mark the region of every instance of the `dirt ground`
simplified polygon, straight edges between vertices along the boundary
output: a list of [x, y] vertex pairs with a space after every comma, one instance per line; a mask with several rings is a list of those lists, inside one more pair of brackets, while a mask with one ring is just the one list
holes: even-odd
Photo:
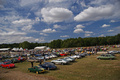
[[0, 80], [56, 80], [51, 77], [49, 77], [38, 75], [33, 75], [25, 73], [19, 71], [15, 71], [8, 69], [9, 70], [2, 68], [0, 68]]

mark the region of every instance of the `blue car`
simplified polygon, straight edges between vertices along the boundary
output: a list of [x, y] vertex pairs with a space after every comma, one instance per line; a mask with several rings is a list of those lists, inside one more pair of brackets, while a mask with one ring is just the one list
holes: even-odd
[[56, 67], [53, 63], [49, 62], [45, 62], [44, 64], [38, 65], [46, 69], [47, 70], [53, 70], [57, 69], [57, 65]]

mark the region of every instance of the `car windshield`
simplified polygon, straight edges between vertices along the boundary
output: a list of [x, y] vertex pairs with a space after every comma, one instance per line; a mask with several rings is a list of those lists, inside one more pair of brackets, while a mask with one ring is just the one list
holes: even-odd
[[45, 63], [45, 65], [55, 65], [52, 63]]
[[66, 61], [68, 60], [64, 59], [62, 60]]

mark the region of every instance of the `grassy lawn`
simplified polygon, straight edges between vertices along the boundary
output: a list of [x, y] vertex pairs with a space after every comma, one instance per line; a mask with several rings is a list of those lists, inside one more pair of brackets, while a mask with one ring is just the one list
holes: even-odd
[[[30, 62], [25, 61], [27, 62], [18, 63], [14, 64], [16, 65], [16, 68], [10, 70], [18, 70], [22, 72], [27, 73], [31, 75], [44, 76], [50, 76], [56, 79], [57, 80], [119, 80], [120, 78], [120, 54], [116, 54], [116, 58], [118, 59], [114, 60], [98, 60], [95, 58], [99, 55], [95, 55], [87, 56], [84, 58], [80, 59], [76, 59], [76, 61], [74, 62], [69, 63], [71, 64], [65, 65], [57, 65], [58, 69], [56, 70], [51, 70], [43, 74], [39, 74], [27, 72], [27, 69], [32, 66], [31, 65]], [[34, 66], [40, 64], [38, 63], [34, 63]], [[50, 59], [49, 61], [51, 61]]]

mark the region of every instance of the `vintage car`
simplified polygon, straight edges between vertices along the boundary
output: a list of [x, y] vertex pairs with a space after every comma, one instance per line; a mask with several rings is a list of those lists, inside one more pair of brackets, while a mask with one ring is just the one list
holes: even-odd
[[85, 53], [78, 54], [82, 57], [85, 57], [86, 55], [86, 53]]
[[103, 59], [105, 60], [110, 59], [115, 59], [115, 56], [114, 56], [110, 54], [102, 54], [102, 55], [97, 57], [97, 59], [100, 59], [98, 60]]
[[38, 56], [40, 57], [36, 57], [36, 60], [44, 60], [44, 56]]
[[2, 61], [3, 62], [13, 62], [9, 59], [4, 59], [6, 60]]
[[69, 57], [67, 57], [63, 58], [71, 62], [75, 61], [75, 58]]
[[115, 54], [119, 52], [117, 51], [108, 51], [108, 53], [114, 53]]
[[0, 67], [1, 65], [2, 64], [4, 63], [0, 61]]
[[63, 53], [59, 54], [62, 56], [67, 56], [67, 54]]
[[20, 62], [17, 58], [14, 58], [10, 60], [12, 61], [10, 62], [15, 63]]
[[21, 61], [25, 61], [26, 59], [22, 57], [18, 57], [18, 60]]
[[78, 54], [70, 56], [72, 58], [76, 59], [80, 59], [82, 57]]
[[35, 66], [31, 68], [28, 68], [28, 71], [31, 72], [37, 73], [37, 74], [45, 72], [45, 69], [39, 66]]
[[10, 62], [3, 62], [3, 64], [1, 64], [2, 69], [3, 68], [8, 68], [6, 69], [12, 68], [16, 67], [14, 66], [16, 65]]
[[56, 65], [50, 62], [45, 62], [44, 64], [38, 65], [46, 69], [47, 70], [52, 70], [57, 69], [57, 66], [54, 66]]
[[61, 65], [65, 64], [68, 64], [70, 62], [64, 59], [59, 59], [57, 60], [52, 60], [51, 62], [55, 64], [63, 64]]

